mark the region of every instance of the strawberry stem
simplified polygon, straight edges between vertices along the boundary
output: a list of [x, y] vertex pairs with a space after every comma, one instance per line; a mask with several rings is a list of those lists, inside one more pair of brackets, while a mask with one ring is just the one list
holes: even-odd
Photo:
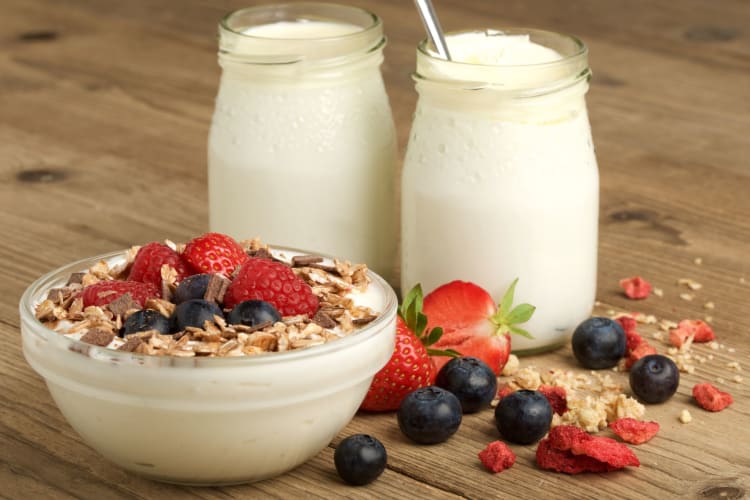
[[423, 292], [420, 284], [417, 284], [406, 294], [399, 309], [399, 315], [407, 326], [423, 344], [427, 349], [429, 355], [445, 356], [454, 357], [461, 355], [453, 350], [439, 350], [428, 348], [439, 340], [443, 333], [442, 327], [435, 327], [428, 330], [427, 325], [428, 321], [427, 316], [422, 313], [423, 303]]
[[498, 336], [510, 333], [516, 334], [531, 339], [535, 338], [529, 332], [515, 325], [527, 322], [534, 314], [536, 307], [532, 305], [524, 303], [513, 307], [515, 288], [519, 279], [517, 277], [511, 284], [503, 296], [498, 306], [498, 311], [489, 320], [497, 327], [496, 334]]

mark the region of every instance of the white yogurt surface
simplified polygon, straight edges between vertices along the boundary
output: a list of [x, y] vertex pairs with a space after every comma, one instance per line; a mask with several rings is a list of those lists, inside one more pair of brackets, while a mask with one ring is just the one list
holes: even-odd
[[[561, 343], [579, 322], [588, 316], [593, 305], [596, 285], [598, 202], [598, 173], [583, 92], [534, 103], [533, 99], [510, 101], [500, 93], [492, 90], [453, 92], [424, 87], [416, 110], [405, 161], [402, 183], [402, 290], [421, 282], [426, 293], [446, 282], [458, 279], [475, 282], [499, 300], [512, 281], [517, 277], [516, 303], [527, 302], [537, 307], [534, 317], [522, 327], [536, 337], [533, 341], [513, 335], [513, 350], [527, 350]], [[548, 62], [561, 58], [556, 52], [529, 41], [528, 36], [508, 36], [471, 33], [447, 37], [452, 57], [477, 64], [515, 65]], [[460, 80], [467, 65], [448, 65], [449, 76]], [[469, 67], [474, 79], [482, 68]]]
[[306, 39], [323, 38], [341, 36], [355, 33], [363, 29], [358, 26], [346, 23], [319, 21], [314, 21], [301, 19], [297, 21], [284, 21], [246, 28], [242, 32], [248, 35], [267, 38], [290, 39]]

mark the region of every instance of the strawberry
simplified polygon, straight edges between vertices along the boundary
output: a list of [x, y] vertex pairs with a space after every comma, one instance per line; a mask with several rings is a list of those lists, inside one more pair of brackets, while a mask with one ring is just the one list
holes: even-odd
[[147, 299], [154, 297], [160, 297], [160, 290], [153, 284], [134, 281], [125, 281], [113, 280], [111, 281], [100, 281], [94, 284], [86, 286], [81, 292], [84, 308], [92, 305], [102, 307], [126, 294], [130, 294], [133, 300], [143, 307]]
[[388, 362], [375, 376], [360, 408], [369, 411], [389, 411], [398, 409], [403, 399], [414, 390], [434, 384], [437, 372], [431, 354], [442, 354], [446, 356], [454, 356], [458, 353], [446, 351], [434, 351], [428, 347], [436, 342], [442, 334], [442, 328], [426, 329], [427, 319], [422, 312], [423, 300], [421, 286], [417, 284], [406, 296], [400, 308], [397, 320], [395, 345], [393, 355]]
[[224, 306], [229, 309], [244, 301], [254, 299], [266, 301], [275, 307], [282, 316], [291, 316], [303, 314], [313, 317], [317, 311], [319, 306], [318, 298], [314, 294], [311, 287], [295, 274], [291, 268], [283, 263], [263, 258], [249, 258], [239, 269], [224, 295]]
[[183, 257], [196, 273], [220, 273], [228, 277], [234, 272], [235, 268], [244, 263], [249, 258], [241, 246], [232, 237], [219, 233], [207, 233], [188, 242], [183, 252]]
[[168, 265], [174, 269], [177, 273], [177, 283], [189, 275], [188, 266], [183, 260], [181, 255], [171, 248], [164, 244], [156, 242], [152, 242], [140, 248], [133, 262], [128, 279], [132, 281], [136, 281], [153, 284], [160, 289], [162, 285], [161, 269], [164, 264]]
[[[461, 281], [453, 281], [436, 289], [424, 298], [424, 312], [429, 320], [427, 326], [442, 325], [444, 335], [433, 345], [439, 349], [448, 349], [460, 352], [462, 356], [472, 356], [482, 359], [498, 376], [506, 363], [511, 349], [510, 332], [531, 338], [531, 334], [515, 325], [529, 321], [536, 307], [526, 304], [521, 304], [512, 308], [515, 287], [518, 280], [515, 279], [497, 307], [488, 292], [473, 283]], [[445, 357], [435, 357], [435, 363], [438, 370], [450, 359]]]

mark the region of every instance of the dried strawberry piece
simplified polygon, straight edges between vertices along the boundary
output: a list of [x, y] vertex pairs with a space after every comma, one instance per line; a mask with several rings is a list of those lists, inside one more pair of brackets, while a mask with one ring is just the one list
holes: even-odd
[[539, 442], [536, 452], [536, 460], [537, 464], [540, 468], [568, 474], [577, 474], [587, 472], [607, 472], [614, 469], [606, 463], [594, 459], [584, 455], [574, 455], [571, 451], [567, 450], [563, 451], [553, 447], [549, 438]]
[[619, 283], [628, 298], [633, 299], [646, 299], [652, 290], [652, 285], [641, 277], [639, 276], [634, 276], [634, 277], [622, 279]]
[[511, 388], [508, 384], [503, 384], [502, 386], [498, 387], [497, 398], [497, 399], [501, 399], [505, 397], [514, 392], [515, 392], [515, 389]]
[[657, 354], [656, 349], [646, 341], [644, 339], [643, 342], [636, 347], [633, 351], [629, 353], [625, 363], [625, 369], [629, 370], [636, 361], [641, 358], [645, 356], [653, 354]]
[[642, 421], [632, 418], [627, 417], [625, 418], [620, 418], [610, 423], [609, 426], [617, 436], [627, 443], [639, 445], [646, 442], [653, 438], [658, 432], [660, 427], [657, 422], [649, 421]]
[[722, 410], [733, 403], [733, 397], [728, 393], [722, 391], [709, 383], [702, 383], [694, 386], [692, 390], [692, 394], [699, 406], [708, 411], [717, 412]]
[[708, 324], [701, 320], [684, 320], [679, 322], [677, 328], [670, 330], [669, 336], [669, 340], [672, 345], [676, 347], [681, 347], [687, 340], [691, 336], [693, 336], [693, 342], [701, 343], [715, 340], [716, 336], [712, 329]]
[[[547, 438], [541, 441], [537, 453], [537, 462], [540, 467], [555, 470], [572, 474], [580, 472], [598, 472], [614, 470], [629, 466], [639, 466], [640, 462], [634, 453], [625, 445], [610, 438], [592, 436], [576, 426], [562, 425], [554, 428], [550, 431]], [[556, 449], [557, 453], [549, 450]]]
[[545, 396], [549, 402], [552, 409], [556, 414], [561, 415], [568, 411], [567, 400], [567, 395], [565, 390], [563, 387], [546, 385], [542, 384], [537, 390]]
[[631, 316], [620, 316], [615, 319], [622, 327], [626, 334], [630, 332], [635, 332], [637, 325], [637, 321]]
[[491, 471], [495, 473], [501, 472], [513, 466], [516, 460], [516, 456], [510, 448], [502, 441], [495, 441], [487, 445], [487, 446], [483, 451], [479, 452], [478, 456], [484, 466]]

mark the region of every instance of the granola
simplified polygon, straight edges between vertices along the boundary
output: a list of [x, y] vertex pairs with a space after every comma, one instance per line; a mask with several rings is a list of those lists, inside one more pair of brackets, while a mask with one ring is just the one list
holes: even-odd
[[[285, 256], [282, 252], [274, 251], [257, 239], [238, 242], [248, 255], [272, 259], [288, 265], [296, 275], [311, 287], [319, 302], [320, 308], [312, 318], [305, 315], [283, 317], [280, 321], [253, 326], [227, 323], [223, 317], [215, 316], [214, 324], [206, 321], [203, 328], [188, 327], [182, 331], [167, 335], [154, 330], [118, 336], [126, 319], [142, 307], [127, 293], [105, 306], [85, 306], [80, 294], [85, 287], [106, 280], [125, 280], [140, 247], [135, 246], [125, 252], [124, 261], [114, 264], [101, 260], [86, 271], [72, 274], [65, 286], [49, 290], [46, 299], [36, 305], [36, 318], [47, 327], [69, 337], [94, 345], [133, 353], [160, 356], [191, 357], [197, 356], [224, 357], [246, 356], [301, 349], [323, 344], [346, 336], [364, 327], [378, 317], [378, 312], [354, 299], [366, 291], [370, 283], [366, 265], [308, 255]], [[161, 274], [163, 281], [161, 296], [148, 299], [144, 308], [155, 310], [168, 318], [173, 314], [176, 305], [170, 300], [177, 286], [177, 273], [169, 265], [163, 265]], [[210, 279], [205, 299], [221, 303], [230, 280], [217, 274]], [[167, 245], [179, 252], [184, 246], [168, 241]]]

